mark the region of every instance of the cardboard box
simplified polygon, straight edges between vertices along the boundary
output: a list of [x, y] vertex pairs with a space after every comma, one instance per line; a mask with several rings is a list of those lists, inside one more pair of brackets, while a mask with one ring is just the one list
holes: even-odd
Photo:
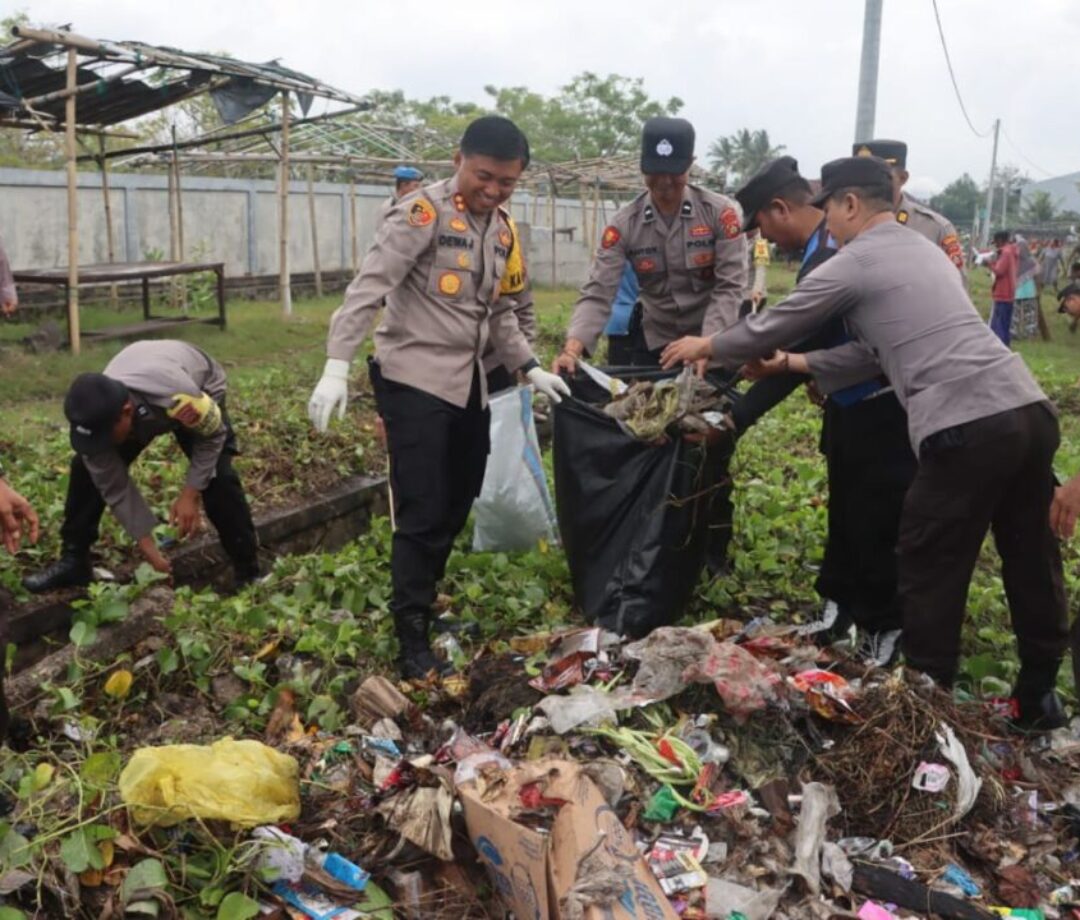
[[[585, 914], [587, 920], [679, 920], [626, 829], [599, 790], [574, 761], [552, 759], [519, 765], [458, 786], [469, 836], [501, 897], [519, 920], [562, 920], [559, 903], [574, 885], [580, 861], [602, 840], [593, 857], [623, 874], [626, 886], [618, 901], [606, 906], [593, 905]], [[520, 795], [522, 788], [538, 783], [545, 800], [562, 799], [549, 834], [514, 820], [525, 810]]]

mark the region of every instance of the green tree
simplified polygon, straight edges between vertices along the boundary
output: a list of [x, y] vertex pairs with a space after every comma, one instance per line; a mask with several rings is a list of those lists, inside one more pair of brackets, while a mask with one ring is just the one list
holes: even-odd
[[1044, 190], [1038, 190], [1033, 193], [1024, 204], [1021, 213], [1022, 218], [1025, 223], [1039, 224], [1048, 223], [1054, 220], [1057, 215], [1057, 208], [1055, 203], [1048, 192]]
[[968, 224], [972, 219], [977, 207], [984, 201], [985, 193], [981, 191], [973, 178], [965, 172], [961, 177], [948, 184], [941, 192], [930, 199], [930, 207], [937, 211], [954, 223], [959, 224]]
[[709, 164], [712, 171], [723, 177], [725, 186], [735, 186], [748, 178], [769, 160], [778, 156], [786, 149], [784, 145], [773, 146], [766, 130], [762, 129], [753, 131], [744, 128], [731, 135], [719, 138], [710, 145], [707, 155]]
[[665, 101], [653, 100], [645, 90], [643, 79], [610, 74], [604, 78], [587, 71], [574, 77], [571, 82], [561, 87], [549, 116], [546, 134], [539, 138], [545, 151], [544, 158], [553, 160], [580, 159], [635, 154], [639, 151], [642, 123], [650, 117], [678, 115], [684, 104], [680, 98], [672, 97]]

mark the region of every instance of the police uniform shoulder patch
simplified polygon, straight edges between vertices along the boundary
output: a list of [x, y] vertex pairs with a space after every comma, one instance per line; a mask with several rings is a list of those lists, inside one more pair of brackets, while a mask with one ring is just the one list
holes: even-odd
[[197, 396], [180, 393], [173, 395], [171, 406], [166, 410], [168, 417], [199, 436], [209, 437], [215, 434], [222, 428], [223, 422], [220, 406], [206, 393], [201, 393]]
[[733, 207], [726, 207], [721, 213], [719, 217], [720, 230], [724, 237], [728, 239], [736, 239], [741, 233], [741, 222], [737, 213]]
[[468, 225], [466, 221], [458, 217], [454, 217], [449, 222], [449, 227], [456, 232], [466, 232], [468, 229]]
[[407, 221], [409, 225], [416, 227], [424, 227], [433, 223], [436, 217], [436, 212], [434, 206], [425, 198], [421, 197], [416, 199], [409, 208], [407, 216]]
[[455, 296], [460, 292], [462, 285], [461, 279], [455, 272], [445, 272], [438, 278], [438, 289], [443, 295], [450, 296]]
[[516, 224], [508, 212], [501, 208], [499, 214], [508, 226], [499, 229], [500, 241], [508, 251], [506, 258], [504, 274], [500, 280], [497, 296], [520, 294], [525, 288], [527, 271], [520, 243], [519, 234]]
[[896, 214], [896, 219], [898, 223], [905, 224], [909, 221], [909, 212], [905, 209], [900, 209]]
[[621, 235], [619, 231], [616, 227], [609, 225], [603, 232], [601, 240], [601, 246], [605, 249], [609, 249], [616, 245], [621, 239]]
[[962, 269], [964, 266], [964, 260], [962, 246], [956, 233], [950, 233], [943, 238], [941, 242], [941, 247], [950, 259], [957, 267]]

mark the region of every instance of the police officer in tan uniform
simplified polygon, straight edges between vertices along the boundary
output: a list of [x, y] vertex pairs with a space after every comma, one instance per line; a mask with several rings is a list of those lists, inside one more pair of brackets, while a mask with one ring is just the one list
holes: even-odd
[[391, 556], [393, 589], [392, 608], [399, 645], [401, 670], [407, 678], [420, 678], [443, 669], [427, 641], [431, 609], [455, 537], [463, 526], [483, 480], [489, 447], [489, 415], [482, 359], [489, 339], [503, 364], [521, 373], [555, 403], [569, 390], [563, 380], [539, 368], [516, 318], [514, 296], [523, 290], [525, 268], [515, 225], [503, 208], [530, 159], [526, 136], [508, 119], [488, 115], [469, 124], [455, 156], [456, 174], [404, 200], [390, 210], [330, 326], [325, 370], [309, 401], [309, 416], [318, 430], [324, 431], [335, 408], [344, 417], [350, 361], [365, 338], [384, 298], [387, 305], [374, 335], [375, 353], [368, 366], [378, 408], [386, 427], [395, 522]]
[[948, 219], [907, 196], [902, 190], [909, 177], [906, 167], [907, 144], [901, 141], [877, 139], [853, 144], [853, 156], [875, 156], [882, 159], [889, 165], [892, 178], [896, 221], [901, 224], [915, 230], [941, 248], [959, 270], [964, 271], [965, 265], [963, 251], [956, 229]]
[[400, 165], [394, 168], [393, 174], [395, 185], [394, 193], [381, 204], [377, 212], [375, 223], [376, 229], [381, 225], [390, 211], [397, 203], [417, 190], [423, 185], [424, 173], [416, 167], [405, 165]]
[[199, 530], [202, 504], [232, 562], [237, 585], [255, 580], [259, 573], [257, 536], [244, 490], [231, 460], [238, 452], [235, 436], [225, 408], [226, 374], [221, 365], [196, 346], [177, 340], [150, 340], [133, 343], [119, 352], [101, 373], [83, 373], [74, 380], [63, 401], [73, 450], [61, 535], [62, 553], [56, 562], [23, 580], [27, 590], [35, 593], [88, 584], [92, 577], [90, 551], [98, 535], [99, 520], [107, 505], [153, 569], [169, 575], [171, 568], [153, 536], [158, 520], [131, 478], [128, 469], [154, 438], [170, 432], [190, 461], [183, 489], [170, 509], [170, 519], [181, 539]]
[[626, 261], [633, 266], [639, 283], [645, 346], [633, 355], [633, 364], [657, 367], [663, 346], [683, 335], [718, 332], [737, 321], [746, 282], [746, 244], [738, 205], [727, 196], [687, 183], [694, 158], [694, 128], [684, 119], [659, 117], [648, 120], [643, 127], [641, 165], [647, 190], [618, 211], [602, 235], [590, 275], [575, 306], [563, 349], [553, 369], [572, 371], [578, 358], [593, 352], [610, 313]]
[[[738, 204], [727, 196], [687, 183], [694, 156], [694, 127], [685, 119], [658, 117], [645, 121], [642, 136], [641, 169], [648, 189], [618, 211], [602, 235], [590, 275], [575, 306], [561, 354], [554, 361], [553, 370], [573, 372], [577, 359], [593, 351], [607, 322], [627, 262], [632, 265], [638, 281], [643, 336], [631, 348], [629, 364], [657, 368], [663, 347], [683, 335], [714, 334], [737, 322], [747, 280], [748, 252]], [[720, 574], [726, 562], [732, 519], [731, 486], [727, 471], [734, 445], [731, 439], [713, 450], [723, 487], [714, 492], [710, 504], [706, 561], [711, 574]], [[702, 375], [709, 362], [702, 361], [696, 370]]]

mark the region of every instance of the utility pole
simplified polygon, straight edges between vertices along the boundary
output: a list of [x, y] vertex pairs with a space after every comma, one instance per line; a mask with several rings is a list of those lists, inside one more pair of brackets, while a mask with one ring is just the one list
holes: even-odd
[[996, 119], [994, 125], [994, 137], [992, 159], [987, 193], [986, 210], [986, 216], [982, 231], [982, 245], [985, 246], [989, 241], [990, 231], [992, 220], [992, 213], [994, 193], [994, 186], [1000, 126], [1000, 119]]
[[865, 0], [864, 24], [860, 67], [856, 123], [854, 141], [858, 143], [872, 139], [874, 135], [877, 87], [883, 0]]

